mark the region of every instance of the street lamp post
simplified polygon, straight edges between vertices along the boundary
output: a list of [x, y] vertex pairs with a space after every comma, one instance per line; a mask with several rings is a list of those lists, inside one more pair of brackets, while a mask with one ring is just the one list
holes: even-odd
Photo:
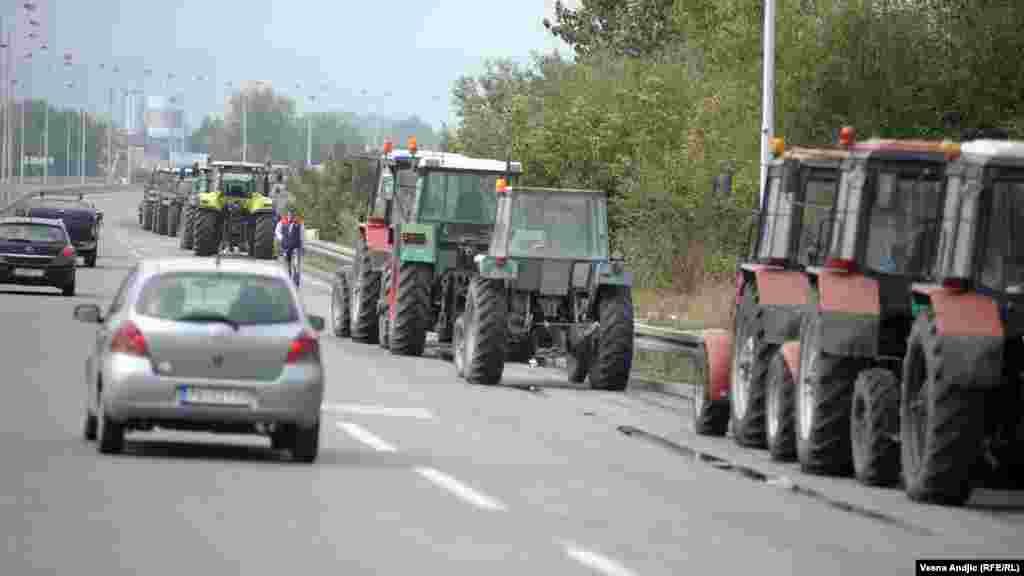
[[3, 133], [0, 137], [0, 182], [6, 183], [7, 179], [7, 157], [8, 153], [7, 138], [7, 126], [9, 117], [8, 110], [8, 82], [7, 77], [9, 74], [7, 67], [7, 55], [9, 44], [6, 38], [6, 29], [4, 21], [0, 16], [0, 90], [2, 90], [0, 97], [2, 104], [0, 104], [0, 121], [3, 127]]
[[243, 107], [242, 112], [242, 162], [246, 162], [247, 156], [247, 101], [246, 88], [243, 84], [241, 94]]
[[[312, 168], [312, 114], [307, 110], [307, 147], [306, 162], [307, 168]], [[310, 103], [315, 102], [316, 96], [314, 95], [309, 97]]]
[[761, 164], [759, 186], [759, 197], [762, 203], [765, 189], [768, 169], [770, 141], [773, 136], [774, 124], [774, 99], [775, 35], [775, 0], [764, 0], [764, 29], [763, 74], [762, 119], [761, 142]]

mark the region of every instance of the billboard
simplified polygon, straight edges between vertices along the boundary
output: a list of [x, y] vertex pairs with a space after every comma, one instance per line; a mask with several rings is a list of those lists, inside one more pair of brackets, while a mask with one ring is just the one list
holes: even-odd
[[174, 106], [174, 99], [168, 100], [159, 96], [149, 96], [146, 100], [145, 125], [146, 133], [150, 138], [161, 139], [173, 137], [181, 138], [183, 127], [184, 113], [182, 109]]

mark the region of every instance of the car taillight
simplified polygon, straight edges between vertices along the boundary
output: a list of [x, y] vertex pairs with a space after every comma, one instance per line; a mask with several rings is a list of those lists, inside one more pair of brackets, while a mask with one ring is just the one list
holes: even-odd
[[319, 344], [318, 340], [307, 332], [304, 332], [291, 342], [287, 356], [286, 363], [292, 364], [304, 361], [317, 360], [319, 357]]
[[66, 245], [62, 251], [62, 255], [69, 258], [74, 256], [75, 254], [75, 250], [73, 246], [71, 245]]
[[126, 321], [113, 336], [111, 344], [111, 352], [139, 356], [147, 356], [148, 352], [147, 344], [143, 335], [137, 326], [132, 321]]

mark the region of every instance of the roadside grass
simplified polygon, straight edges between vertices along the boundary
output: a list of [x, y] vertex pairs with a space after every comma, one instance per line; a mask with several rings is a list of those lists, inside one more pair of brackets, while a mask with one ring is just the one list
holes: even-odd
[[695, 361], [685, 354], [635, 349], [634, 354], [632, 372], [632, 376], [656, 381], [693, 384], [699, 381], [699, 367]]
[[634, 288], [633, 295], [635, 318], [639, 322], [685, 330], [705, 328], [731, 329], [735, 303], [735, 287], [733, 282], [707, 277], [696, 285], [692, 292], [686, 293], [676, 290], [665, 290]]

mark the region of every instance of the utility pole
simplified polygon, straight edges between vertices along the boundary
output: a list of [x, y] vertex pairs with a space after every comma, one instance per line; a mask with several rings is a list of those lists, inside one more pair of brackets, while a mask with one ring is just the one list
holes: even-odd
[[3, 134], [0, 138], [0, 183], [6, 183], [6, 179], [7, 141], [6, 134], [8, 119], [8, 101], [7, 97], [8, 79], [9, 72], [6, 65], [9, 44], [6, 40], [6, 29], [4, 25], [3, 17], [0, 17], [0, 92], [0, 100], [2, 100], [2, 105], [0, 105], [0, 123], [3, 127]]
[[763, 87], [762, 110], [761, 151], [761, 162], [759, 186], [759, 207], [763, 202], [763, 197], [766, 185], [770, 146], [770, 142], [773, 136], [774, 126], [774, 109], [775, 25], [775, 0], [764, 0], [763, 55]]
[[109, 103], [109, 121], [107, 133], [107, 159], [106, 180], [108, 184], [112, 183], [112, 176], [111, 171], [114, 165], [112, 154], [112, 133], [114, 117], [114, 104], [113, 87], [111, 86], [108, 93]]
[[242, 112], [242, 162], [246, 162], [247, 154], [247, 97], [245, 91], [245, 87], [243, 84], [241, 93], [243, 109]]
[[80, 183], [84, 185], [85, 183], [85, 166], [86, 144], [86, 109], [84, 105], [82, 105], [80, 115], [81, 113], [81, 140], [80, 171]]

